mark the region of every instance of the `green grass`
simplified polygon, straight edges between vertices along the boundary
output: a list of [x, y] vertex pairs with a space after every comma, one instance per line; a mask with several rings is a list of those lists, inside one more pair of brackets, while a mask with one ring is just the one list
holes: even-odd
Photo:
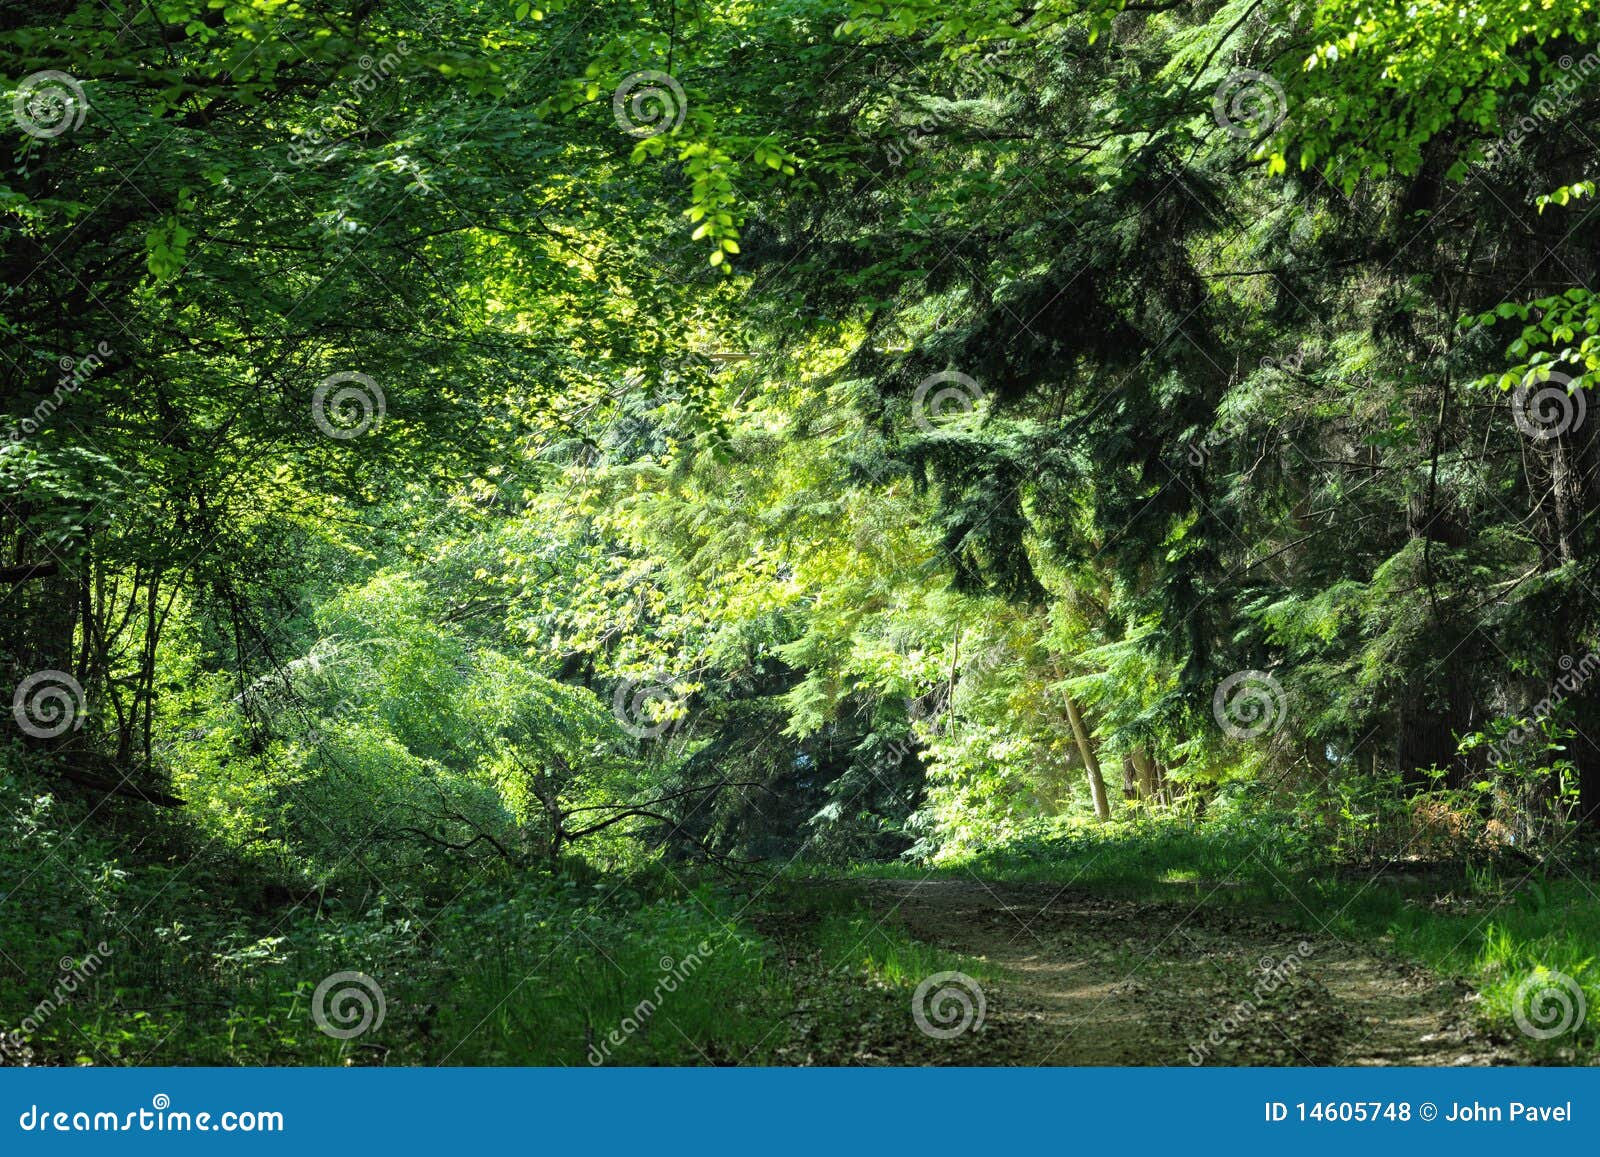
[[[396, 903], [331, 919], [309, 912], [297, 914], [255, 951], [216, 952], [196, 940], [143, 935], [144, 949], [110, 954], [92, 985], [27, 1035], [36, 1058], [65, 1063], [214, 1064], [479, 1064], [542, 1065], [715, 1063], [744, 1057], [764, 1039], [789, 999], [785, 979], [770, 968], [768, 945], [732, 918], [731, 901], [710, 891], [664, 898], [613, 897], [608, 901], [542, 880], [483, 883], [442, 910]], [[384, 1019], [347, 1041], [321, 1031], [313, 1014], [315, 989], [326, 977], [360, 971], [373, 981], [337, 983], [329, 994], [381, 991]], [[31, 997], [19, 988], [0, 1012], [18, 1024]], [[337, 1010], [337, 995], [322, 1007]]]
[[448, 1063], [559, 1064], [624, 1064], [723, 1063], [743, 1059], [770, 1037], [777, 1017], [792, 1003], [785, 978], [770, 966], [768, 944], [732, 918], [728, 902], [707, 889], [683, 899], [656, 902], [616, 920], [569, 912], [559, 940], [536, 921], [512, 919], [509, 937], [505, 913], [489, 913], [445, 930], [465, 947], [477, 943], [490, 948], [452, 974], [448, 1004], [440, 1009], [438, 1036], [441, 1041], [470, 1041]]
[[[1480, 992], [1485, 1018], [1500, 1028], [1517, 1034], [1537, 1056], [1558, 1056], [1564, 1047], [1578, 1050], [1579, 1059], [1592, 1056], [1600, 1044], [1600, 968], [1596, 968], [1595, 951], [1600, 942], [1600, 904], [1586, 882], [1569, 876], [1555, 879], [1492, 878], [1469, 882], [1457, 902], [1440, 904], [1385, 894], [1381, 884], [1350, 898], [1341, 926], [1358, 935], [1387, 938], [1398, 952], [1444, 974], [1464, 978]], [[1514, 1013], [1518, 1006], [1537, 1030], [1563, 1022], [1562, 1000], [1572, 1005], [1571, 1020], [1584, 1005], [1589, 1012], [1571, 1031], [1547, 1040], [1522, 1034]], [[1553, 973], [1569, 978], [1583, 991], [1581, 1003], [1573, 992], [1565, 995]], [[1548, 1003], [1543, 1016], [1539, 1014], [1540, 1003]]]
[[[687, 891], [664, 875], [620, 879], [483, 868], [451, 878], [407, 878], [394, 893], [369, 892], [359, 882], [308, 894], [266, 893], [258, 870], [221, 850], [151, 824], [140, 856], [119, 849], [80, 814], [45, 797], [32, 798], [0, 777], [0, 874], [9, 892], [0, 910], [0, 939], [8, 952], [0, 976], [1, 1062], [44, 1064], [591, 1064], [701, 1063], [744, 1057], [763, 1041], [791, 1000], [785, 976], [771, 967], [769, 946], [739, 919], [741, 897], [709, 886]], [[368, 1029], [346, 1040], [323, 1031], [314, 1014], [318, 986], [339, 973], [359, 973], [371, 980], [334, 982], [325, 990], [324, 1023], [338, 1030], [359, 1022], [363, 1000], [374, 1009]]]
[[951, 952], [912, 938], [891, 921], [884, 921], [866, 911], [830, 913], [822, 918], [814, 933], [825, 960], [834, 971], [868, 976], [888, 986], [913, 989], [929, 976], [940, 972], [959, 971], [978, 979], [988, 978], [989, 971], [983, 961]]
[[921, 878], [930, 874], [1028, 882], [1077, 883], [1104, 893], [1145, 895], [1161, 886], [1190, 891], [1219, 887], [1236, 891], [1302, 872], [1306, 854], [1275, 821], [1264, 819], [1206, 826], [1187, 821], [1146, 820], [1103, 827], [1079, 823], [1057, 825], [1041, 824], [1029, 834], [979, 852], [939, 860], [932, 864], [859, 864], [844, 868], [799, 863], [789, 869], [792, 876]]

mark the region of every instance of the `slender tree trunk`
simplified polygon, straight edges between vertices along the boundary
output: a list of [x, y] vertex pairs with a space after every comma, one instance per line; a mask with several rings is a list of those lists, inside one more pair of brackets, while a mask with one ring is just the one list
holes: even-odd
[[1090, 739], [1077, 706], [1070, 695], [1065, 695], [1066, 707], [1077, 745], [1085, 766], [1097, 818], [1102, 822], [1108, 821], [1111, 817], [1107, 793], [1100, 766], [1092, 747]]
[[1156, 773], [1154, 763], [1144, 748], [1138, 748], [1132, 754], [1138, 777], [1139, 798], [1147, 802], [1154, 802], [1156, 791]]

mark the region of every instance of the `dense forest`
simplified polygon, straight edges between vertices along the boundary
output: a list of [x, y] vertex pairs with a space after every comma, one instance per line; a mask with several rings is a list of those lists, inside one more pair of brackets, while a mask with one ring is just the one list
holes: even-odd
[[1593, 1061], [1600, 976], [1600, 428], [1585, 400], [1600, 375], [1600, 3], [1588, 0], [545, 0], [20, 0], [1, 11], [0, 658], [11, 714], [0, 740], [0, 1064], [1271, 1063]]

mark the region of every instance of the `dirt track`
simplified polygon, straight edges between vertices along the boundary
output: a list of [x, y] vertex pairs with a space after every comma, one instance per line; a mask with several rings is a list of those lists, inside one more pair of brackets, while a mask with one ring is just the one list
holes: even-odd
[[922, 940], [984, 961], [983, 1025], [924, 1053], [923, 1060], [952, 1064], [1157, 1065], [1477, 1065], [1526, 1063], [1508, 1043], [1488, 1039], [1476, 1028], [1466, 986], [1439, 980], [1425, 970], [1326, 935], [1310, 936], [1260, 917], [1189, 904], [1108, 899], [1050, 885], [944, 880], [864, 880], [852, 885], [878, 915]]

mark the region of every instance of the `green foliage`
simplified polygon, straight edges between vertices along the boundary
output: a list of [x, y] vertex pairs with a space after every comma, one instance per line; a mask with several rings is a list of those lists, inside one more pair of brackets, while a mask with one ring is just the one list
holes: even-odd
[[[1581, 656], [1600, 654], [1600, 444], [1580, 416], [1600, 371], [1593, 139], [1600, 134], [1594, 0], [1125, 4], [1121, 0], [524, 4], [68, 1], [0, 16], [0, 70], [10, 81], [0, 204], [6, 382], [0, 405], [0, 663], [13, 690], [34, 673], [66, 677], [72, 716], [57, 735], [19, 729], [6, 753], [6, 862], [29, 916], [5, 915], [23, 976], [0, 980], [0, 1008], [30, 1009], [28, 984], [117, 932], [132, 936], [75, 1020], [46, 1024], [28, 1042], [46, 1060], [352, 1061], [366, 1055], [306, 1029], [315, 979], [353, 965], [394, 989], [393, 1036], [369, 1044], [407, 1062], [471, 1061], [576, 1063], [628, 1014], [653, 960], [714, 944], [674, 1015], [710, 1061], [761, 1055], [761, 1007], [793, 995], [729, 897], [700, 883], [756, 862], [968, 866], [1004, 874], [1080, 870], [1099, 887], [1293, 878], [1342, 899], [1339, 864], [1429, 859], [1492, 866], [1553, 851], [1600, 813], [1600, 695]], [[1532, 917], [1457, 955], [1402, 913], [1424, 956], [1488, 979], [1494, 1007], [1548, 955], [1592, 986], [1593, 962]], [[854, 945], [858, 912], [822, 918], [819, 943], [892, 988], [936, 961], [911, 944]], [[616, 1063], [688, 1060], [674, 1033], [627, 1032]], [[1224, 696], [1241, 678], [1262, 694], [1260, 728]], [[32, 104], [29, 87], [63, 72], [74, 84]]]
[[953, 954], [908, 936], [899, 928], [868, 911], [829, 911], [822, 915], [813, 934], [825, 960], [831, 962], [836, 973], [864, 976], [893, 988], [912, 991], [928, 976], [956, 969], [978, 980], [987, 979], [992, 973], [981, 960]]
[[1587, 79], [1587, 68], [1574, 82], [1563, 79], [1593, 39], [1596, 8], [1586, 3], [1524, 3], [1519, 0], [1482, 0], [1466, 5], [1438, 0], [1373, 4], [1348, 0], [1318, 4], [1312, 34], [1314, 45], [1291, 89], [1300, 107], [1287, 133], [1302, 167], [1330, 162], [1347, 193], [1363, 176], [1412, 175], [1422, 168], [1428, 143], [1459, 129], [1464, 138], [1449, 172], [1459, 179], [1485, 151], [1481, 141], [1500, 135], [1508, 107], [1518, 109], [1524, 94], [1535, 107], [1547, 89], [1560, 98]]

